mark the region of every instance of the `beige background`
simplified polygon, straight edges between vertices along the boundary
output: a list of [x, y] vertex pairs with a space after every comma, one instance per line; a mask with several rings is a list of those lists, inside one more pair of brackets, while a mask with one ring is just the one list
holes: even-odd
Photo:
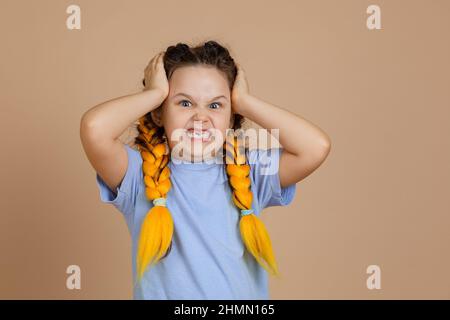
[[[450, 298], [450, 202], [450, 125], [450, 1], [181, 1], [23, 1], [1, 0], [0, 25], [2, 46], [0, 61], [2, 155], [1, 159], [0, 298], [49, 299], [128, 299], [132, 297], [130, 240], [125, 222], [116, 208], [101, 203], [95, 181], [95, 174], [83, 152], [79, 136], [79, 120], [87, 109], [106, 100], [140, 91], [144, 67], [155, 53], [179, 41], [192, 44], [211, 38], [224, 43], [246, 70], [252, 94], [301, 115], [323, 129], [332, 139], [332, 152], [319, 169], [297, 185], [297, 195], [290, 207], [267, 208], [262, 216], [271, 234], [283, 280], [270, 279], [271, 298], [276, 299], [446, 299]], [[81, 290], [66, 290], [66, 266], [76, 264], [82, 268]], [[81, 6], [81, 30], [68, 30], [65, 25], [66, 9], [71, 3]], [[366, 9], [371, 3], [381, 6], [382, 30], [367, 30]], [[366, 286], [366, 267], [373, 264], [381, 266], [381, 290], [368, 290]]]

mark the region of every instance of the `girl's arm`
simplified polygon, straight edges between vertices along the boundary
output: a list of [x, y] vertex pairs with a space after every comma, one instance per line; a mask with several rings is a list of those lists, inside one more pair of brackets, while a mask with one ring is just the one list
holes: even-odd
[[274, 129], [279, 129], [279, 142], [283, 146], [284, 150], [280, 157], [279, 168], [280, 186], [285, 187], [300, 181], [309, 175], [320, 166], [327, 156], [331, 147], [331, 143], [329, 138], [321, 129], [299, 116], [286, 110], [279, 108], [248, 94], [241, 101], [238, 113], [256, 123], [267, 130]]
[[305, 119], [293, 113], [265, 102], [249, 94], [248, 89], [248, 84], [243, 69], [237, 63], [238, 72], [233, 89], [232, 98], [233, 109], [239, 114], [253, 121], [267, 130], [274, 129], [279, 129], [279, 141], [284, 149], [279, 162], [279, 175], [281, 187], [286, 187], [300, 181], [309, 175], [322, 164], [328, 155], [331, 147], [331, 143], [330, 139], [325, 132]]
[[80, 136], [84, 150], [92, 166], [112, 191], [115, 191], [125, 176], [128, 166], [128, 160], [127, 151], [124, 145], [118, 139], [128, 126], [144, 115], [160, 106], [166, 98], [169, 92], [169, 84], [164, 69], [163, 60], [164, 52], [160, 52], [151, 59], [144, 72], [145, 90], [138, 93], [120, 97], [100, 104], [88, 110], [82, 117], [80, 125]]
[[116, 190], [125, 175], [128, 165], [128, 161], [127, 152], [122, 142], [118, 139], [128, 126], [142, 116], [158, 107], [164, 100], [162, 93], [157, 90], [148, 90], [141, 92], [121, 97], [102, 103], [90, 109], [83, 114], [80, 125], [80, 136], [84, 150], [92, 166], [105, 182], [112, 191]]

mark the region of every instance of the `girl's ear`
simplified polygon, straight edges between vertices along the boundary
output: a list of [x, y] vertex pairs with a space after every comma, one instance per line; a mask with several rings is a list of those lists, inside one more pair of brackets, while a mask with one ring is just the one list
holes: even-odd
[[162, 107], [158, 107], [158, 108], [154, 110], [151, 112], [151, 116], [153, 121], [158, 127], [162, 127]]

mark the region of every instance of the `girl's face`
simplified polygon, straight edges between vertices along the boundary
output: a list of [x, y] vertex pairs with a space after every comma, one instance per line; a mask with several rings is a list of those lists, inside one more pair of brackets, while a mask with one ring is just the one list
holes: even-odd
[[197, 65], [178, 68], [173, 72], [169, 82], [169, 93], [161, 108], [152, 112], [153, 120], [159, 125], [164, 127], [168, 140], [169, 147], [172, 152], [170, 156], [192, 162], [210, 159], [215, 155], [215, 151], [222, 146], [225, 139], [226, 130], [232, 127], [233, 119], [230, 98], [230, 91], [227, 79], [224, 73], [212, 66]]

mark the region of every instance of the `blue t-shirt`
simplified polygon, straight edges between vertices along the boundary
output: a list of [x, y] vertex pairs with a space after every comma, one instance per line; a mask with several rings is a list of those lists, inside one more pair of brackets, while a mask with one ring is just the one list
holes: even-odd
[[[172, 240], [172, 247], [168, 255], [144, 273], [141, 284], [134, 286], [134, 299], [229, 299], [269, 299], [268, 284], [268, 274], [246, 249], [240, 235], [239, 226], [240, 209], [235, 206], [232, 200], [232, 192], [224, 164], [210, 163], [176, 163], [169, 161], [172, 187], [168, 193], [166, 205], [172, 216], [174, 223], [174, 232]], [[97, 173], [96, 178], [102, 202], [113, 204], [122, 214], [126, 220], [132, 241], [132, 258], [133, 284], [136, 280], [136, 252], [142, 220], [154, 204], [146, 198], [142, 167], [142, 158], [138, 151], [125, 144], [128, 155], [128, 166], [124, 178], [114, 194]], [[293, 200], [296, 190], [296, 184], [281, 189], [278, 172], [279, 158], [283, 149], [276, 148], [268, 150], [258, 149], [247, 150], [247, 158], [251, 168], [250, 174], [254, 213], [259, 216], [262, 209], [272, 206], [286, 206]]]

